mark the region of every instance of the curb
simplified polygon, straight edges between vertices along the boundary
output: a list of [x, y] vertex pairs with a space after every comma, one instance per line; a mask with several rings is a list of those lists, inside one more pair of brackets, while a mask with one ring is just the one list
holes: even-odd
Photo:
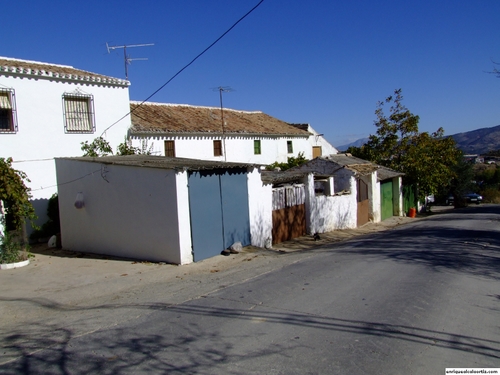
[[5, 270], [18, 268], [26, 266], [30, 263], [30, 261], [29, 259], [24, 261], [13, 263], [0, 264], [0, 270]]

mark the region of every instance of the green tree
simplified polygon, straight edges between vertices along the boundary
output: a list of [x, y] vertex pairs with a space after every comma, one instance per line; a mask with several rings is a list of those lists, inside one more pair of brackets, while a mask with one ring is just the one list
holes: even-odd
[[[0, 201], [4, 203], [5, 215], [0, 215], [1, 224], [5, 230], [4, 234], [0, 232], [0, 263], [13, 263], [21, 260], [23, 255], [27, 255], [26, 251], [28, 248], [24, 224], [27, 219], [32, 221], [37, 218], [33, 207], [30, 201], [31, 196], [30, 192], [30, 188], [26, 186], [25, 181], [29, 183], [29, 180], [24, 172], [16, 170], [12, 167], [12, 158], [0, 158]], [[14, 235], [8, 232], [13, 231]]]
[[81, 149], [84, 153], [83, 157], [84, 156], [96, 157], [100, 157], [108, 155], [112, 155], [113, 153], [112, 149], [108, 141], [101, 137], [96, 138], [90, 143], [87, 141], [81, 143]]
[[[358, 148], [353, 147], [348, 150], [353, 155], [376, 163], [404, 173], [403, 182], [408, 185], [415, 184], [418, 188], [418, 197], [421, 201], [428, 195], [437, 193], [440, 187], [449, 185], [456, 172], [453, 168], [461, 158], [461, 153], [457, 148], [454, 141], [451, 137], [444, 137], [444, 131], [441, 127], [435, 133], [419, 132], [418, 128], [419, 116], [412, 114], [402, 103], [402, 89], [397, 89], [393, 95], [378, 103], [375, 113], [377, 118], [375, 122], [377, 130], [375, 135], [370, 135], [369, 140], [366, 144]], [[388, 115], [383, 111], [386, 104], [390, 106]]]
[[117, 146], [117, 155], [132, 155], [136, 154], [141, 155], [151, 155], [153, 147], [153, 144], [150, 145], [152, 146], [148, 146], [148, 140], [141, 140], [141, 147], [136, 147], [132, 146], [132, 143], [130, 139], [125, 138], [123, 143], [122, 143]]
[[451, 180], [449, 188], [447, 190], [450, 192], [445, 192], [453, 195], [454, 199], [454, 206], [458, 208], [466, 206], [467, 202], [464, 198], [465, 193], [472, 189], [474, 176], [473, 166], [469, 161], [464, 160], [462, 156], [453, 168], [453, 176]]
[[305, 158], [305, 157], [303, 152], [300, 152], [297, 157], [288, 157], [287, 162], [285, 163], [274, 162], [266, 167], [267, 170], [273, 170], [277, 168], [279, 168], [283, 171], [291, 168], [297, 166], [301, 165], [307, 162], [309, 160]]
[[25, 182], [29, 182], [29, 180], [24, 172], [16, 170], [12, 167], [12, 158], [0, 158], [0, 200], [4, 202], [9, 219], [9, 223], [15, 231], [20, 231], [26, 219], [33, 220], [37, 218], [35, 211], [30, 201], [31, 195], [30, 188], [26, 186]]
[[[113, 155], [113, 151], [111, 146], [108, 141], [101, 137], [96, 138], [90, 143], [87, 141], [81, 143], [81, 149], [84, 153], [83, 156], [100, 157], [109, 155]], [[117, 147], [116, 155], [132, 155], [136, 154], [151, 155], [152, 151], [153, 145], [149, 146], [147, 140], [141, 142], [141, 147], [133, 147], [131, 141], [125, 137], [124, 142], [120, 143]]]

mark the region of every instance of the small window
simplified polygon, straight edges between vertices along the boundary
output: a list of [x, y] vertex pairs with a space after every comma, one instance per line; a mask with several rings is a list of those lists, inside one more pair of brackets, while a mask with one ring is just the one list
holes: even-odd
[[213, 143], [213, 148], [214, 156], [222, 156], [223, 154], [222, 145], [222, 141], [220, 140], [214, 140]]
[[320, 146], [313, 146], [312, 150], [313, 154], [313, 159], [318, 157], [322, 156], [322, 147]]
[[17, 132], [17, 123], [15, 103], [15, 97], [13, 89], [0, 89], [0, 133], [13, 133]]
[[293, 144], [291, 140], [289, 141], [287, 141], [287, 152], [289, 153], [293, 153]]
[[94, 133], [95, 131], [93, 96], [91, 95], [77, 93], [63, 94], [63, 105], [65, 124], [65, 133]]
[[169, 141], [165, 141], [165, 156], [170, 157], [176, 157], [175, 150], [175, 141], [171, 140]]
[[256, 155], [260, 155], [261, 153], [261, 141], [259, 140], [254, 140], [254, 154]]

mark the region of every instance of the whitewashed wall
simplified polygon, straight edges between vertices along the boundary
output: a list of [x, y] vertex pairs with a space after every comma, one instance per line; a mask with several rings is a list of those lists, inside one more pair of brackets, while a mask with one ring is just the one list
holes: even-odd
[[[147, 143], [149, 146], [153, 145], [153, 155], [165, 156], [164, 147], [164, 140], [175, 140], [175, 145], [176, 157], [181, 157], [193, 159], [210, 160], [263, 164], [270, 164], [276, 161], [281, 162], [286, 162], [288, 157], [292, 156], [297, 157], [301, 151], [307, 159], [312, 159], [312, 149], [308, 137], [232, 137], [228, 136], [225, 140], [226, 150], [226, 156], [213, 156], [213, 140], [222, 140], [222, 137], [196, 137], [192, 136], [166, 137], [159, 136], [148, 138]], [[261, 155], [254, 155], [254, 140], [261, 139]], [[131, 144], [135, 147], [141, 147], [143, 141], [139, 138], [133, 135]], [[288, 153], [287, 146], [287, 141], [292, 141], [293, 149], [293, 153]]]
[[309, 137], [309, 142], [311, 150], [311, 159], [312, 157], [312, 147], [315, 146], [321, 146], [322, 156], [325, 156], [333, 154], [338, 154], [338, 150], [324, 138], [324, 136], [319, 134], [318, 132], [309, 125], [308, 127], [308, 131], [313, 134]]
[[248, 174], [249, 213], [251, 238], [251, 242], [253, 246], [262, 247], [272, 244], [272, 184], [264, 185], [261, 180], [260, 171], [255, 168], [252, 172]]
[[381, 199], [380, 182], [377, 181], [376, 177], [372, 177], [373, 184], [369, 188], [369, 198], [371, 195], [370, 205], [369, 207], [371, 219], [376, 223], [381, 221]]
[[[130, 111], [129, 102], [129, 92], [128, 87], [117, 87], [90, 85], [85, 84], [43, 79], [31, 79], [0, 76], [0, 88], [14, 88], [17, 111], [18, 132], [14, 134], [6, 133], [0, 133], [0, 157], [12, 157], [14, 161], [14, 168], [26, 172], [31, 182], [27, 184], [31, 189], [38, 215], [42, 217], [37, 223], [42, 224], [45, 220], [45, 212], [48, 198], [57, 191], [54, 157], [81, 156], [81, 142], [90, 141], [99, 136], [109, 126], [125, 115], [125, 118], [108, 130], [103, 137], [112, 145], [113, 149], [124, 140], [130, 125], [130, 117], [126, 114]], [[64, 125], [62, 95], [66, 93], [73, 92], [78, 88], [83, 92], [94, 96], [96, 132], [92, 134], [65, 134]]]
[[356, 181], [352, 175], [349, 179], [349, 186], [350, 194], [336, 196], [316, 195], [314, 192], [314, 179], [312, 173], [307, 177], [306, 190], [306, 223], [308, 234], [323, 233], [340, 229], [356, 228], [357, 222]]
[[[63, 247], [70, 250], [181, 264], [192, 263], [187, 184], [187, 174], [183, 172], [178, 174], [171, 170], [112, 165], [57, 158], [56, 164], [59, 187], [59, 204], [62, 240]], [[81, 209], [75, 209], [74, 203], [78, 192], [83, 192], [85, 207]]]
[[403, 193], [402, 178], [400, 177], [396, 177], [392, 179], [393, 181], [393, 200], [394, 212], [394, 216], [403, 216], [404, 211], [403, 204]]

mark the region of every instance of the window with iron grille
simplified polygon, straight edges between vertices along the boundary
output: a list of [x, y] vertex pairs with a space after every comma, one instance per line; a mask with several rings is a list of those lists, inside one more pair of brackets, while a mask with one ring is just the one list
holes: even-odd
[[77, 93], [63, 94], [63, 106], [65, 125], [65, 133], [95, 133], [94, 109], [93, 96], [91, 95]]
[[8, 89], [0, 88], [0, 133], [16, 133], [18, 129], [17, 124], [16, 110], [15, 101], [15, 94], [13, 89]]
[[261, 141], [259, 140], [254, 140], [254, 154], [256, 155], [260, 155], [261, 153]]
[[289, 153], [293, 153], [293, 145], [291, 140], [289, 141], [287, 141], [287, 152]]
[[213, 148], [214, 156], [222, 156], [223, 154], [222, 145], [222, 141], [220, 140], [214, 140], [213, 143]]
[[171, 140], [167, 141], [165, 141], [165, 156], [170, 157], [175, 157], [175, 141]]

